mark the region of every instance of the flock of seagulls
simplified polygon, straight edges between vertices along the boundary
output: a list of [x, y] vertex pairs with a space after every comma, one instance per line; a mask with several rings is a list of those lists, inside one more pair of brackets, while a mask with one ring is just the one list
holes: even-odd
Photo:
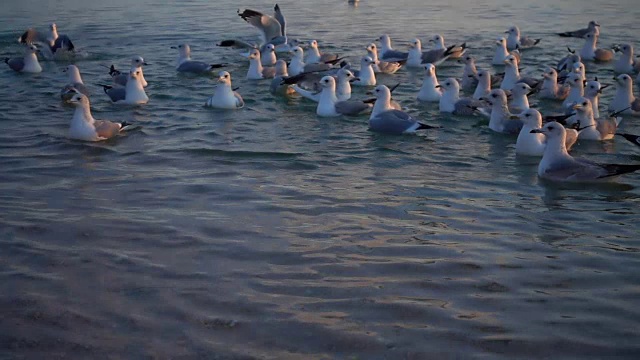
[[[578, 140], [598, 141], [609, 140], [619, 135], [640, 147], [640, 137], [630, 134], [616, 133], [623, 118], [640, 115], [640, 98], [634, 97], [632, 76], [638, 75], [636, 82], [640, 81], [640, 61], [635, 57], [632, 44], [620, 44], [610, 49], [597, 47], [601, 24], [591, 20], [586, 28], [559, 33], [563, 37], [584, 38], [584, 46], [579, 50], [572, 50], [553, 67], [546, 69], [540, 78], [523, 76], [519, 64], [527, 49], [539, 46], [542, 40], [523, 36], [518, 26], [512, 26], [495, 41], [495, 51], [490, 66], [504, 66], [504, 72], [496, 73], [478, 67], [466, 43], [446, 46], [443, 35], [437, 34], [428, 40], [431, 48], [424, 50], [420, 39], [411, 39], [407, 53], [394, 49], [391, 38], [385, 34], [363, 48], [365, 52], [355, 67], [338, 54], [322, 53], [316, 40], [303, 43], [287, 36], [286, 20], [280, 7], [276, 3], [273, 16], [249, 8], [238, 13], [239, 17], [258, 30], [262, 42], [255, 44], [236, 39], [223, 40], [218, 46], [239, 49], [249, 64], [245, 79], [259, 81], [269, 79], [269, 91], [276, 96], [299, 96], [317, 103], [316, 114], [321, 117], [352, 116], [369, 113], [369, 129], [377, 132], [400, 135], [435, 128], [416, 119], [402, 109], [401, 105], [392, 99], [393, 89], [378, 83], [376, 74], [394, 74], [403, 68], [425, 69], [424, 79], [415, 97], [421, 102], [438, 104], [440, 112], [464, 116], [479, 116], [489, 118], [488, 128], [495, 132], [516, 135], [516, 155], [541, 157], [538, 173], [541, 178], [559, 181], [599, 181], [640, 169], [640, 165], [598, 164], [582, 159], [573, 158], [568, 152]], [[75, 64], [65, 68], [69, 81], [61, 90], [61, 101], [75, 106], [68, 137], [85, 141], [99, 141], [115, 137], [128, 128], [130, 124], [93, 119], [89, 99], [91, 94]], [[75, 48], [68, 35], [58, 35], [56, 23], [51, 25], [46, 33], [29, 28], [18, 40], [25, 45], [23, 57], [7, 58], [5, 62], [11, 70], [24, 73], [37, 73], [42, 71], [37, 54], [48, 60], [67, 59], [74, 54]], [[245, 104], [242, 97], [232, 85], [231, 74], [223, 69], [228, 65], [192, 60], [190, 45], [182, 44], [172, 48], [179, 52], [175, 71], [182, 73], [217, 74], [217, 84], [211, 97], [206, 100], [205, 106], [222, 109], [241, 109]], [[148, 65], [142, 57], [134, 56], [127, 72], [118, 71], [113, 65], [108, 70], [113, 83], [101, 86], [111, 102], [118, 104], [141, 105], [150, 101], [144, 89], [148, 84], [143, 73], [143, 66]], [[608, 108], [608, 114], [601, 116], [599, 96], [608, 85], [587, 78], [584, 62], [613, 63], [616, 93]], [[564, 112], [544, 115], [537, 109], [530, 107], [529, 95], [561, 103]], [[460, 78], [437, 79], [436, 68], [444, 63], [453, 61], [465, 64]], [[352, 99], [352, 87], [367, 87], [372, 98], [361, 100]], [[288, 62], [277, 57], [284, 52], [291, 54]]]

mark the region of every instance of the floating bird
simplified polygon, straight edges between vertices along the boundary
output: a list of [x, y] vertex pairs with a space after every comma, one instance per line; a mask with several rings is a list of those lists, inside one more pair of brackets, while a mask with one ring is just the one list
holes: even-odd
[[364, 86], [375, 86], [377, 81], [373, 67], [374, 63], [372, 58], [366, 56], [361, 58], [360, 65], [360, 70], [354, 71], [354, 74], [356, 77], [352, 83], [353, 85]]
[[580, 52], [581, 59], [583, 60], [598, 62], [608, 62], [613, 60], [615, 55], [613, 49], [607, 49], [597, 48], [597, 43], [599, 35], [595, 32], [592, 32], [585, 35], [585, 43], [583, 47]]
[[505, 75], [500, 86], [501, 89], [506, 90], [510, 90], [514, 87], [516, 83], [520, 83], [524, 82], [533, 88], [537, 87], [538, 83], [540, 83], [540, 80], [529, 77], [525, 77], [521, 76], [519, 71], [517, 58], [512, 55], [508, 55], [504, 62], [506, 66], [505, 69]]
[[386, 34], [384, 34], [379, 37], [378, 41], [379, 41], [381, 45], [379, 55], [381, 60], [388, 61], [400, 61], [408, 59], [408, 53], [395, 50], [392, 48], [390, 36]]
[[333, 64], [339, 61], [339, 59], [325, 63], [306, 64], [304, 61], [304, 51], [300, 46], [296, 46], [291, 49], [291, 52], [293, 55], [289, 65], [289, 71], [292, 76], [307, 72], [317, 72], [326, 71], [335, 68]]
[[477, 68], [475, 62], [476, 59], [470, 55], [465, 55], [462, 59], [457, 61], [465, 64], [461, 81], [461, 89], [465, 91], [472, 91], [477, 87], [478, 81], [476, 78], [477, 72]]
[[89, 100], [84, 94], [76, 93], [67, 101], [76, 107], [71, 122], [69, 132], [69, 138], [87, 141], [99, 141], [109, 139], [114, 137], [121, 133], [129, 125], [125, 122], [113, 122], [106, 120], [95, 120], [91, 113]]
[[599, 96], [605, 88], [609, 87], [609, 85], [601, 85], [597, 78], [594, 80], [585, 82], [584, 97], [590, 100], [592, 105], [593, 113], [594, 118], [598, 119], [600, 117], [599, 106]]
[[69, 81], [63, 88], [61, 91], [61, 99], [67, 103], [76, 93], [80, 93], [84, 95], [88, 98], [90, 95], [90, 90], [86, 86], [83, 81], [81, 77], [80, 71], [76, 65], [68, 65], [63, 71], [67, 73]]
[[493, 89], [487, 97], [481, 99], [488, 102], [492, 106], [491, 110], [489, 126], [490, 129], [496, 132], [510, 134], [518, 134], [520, 131], [523, 125], [522, 121], [518, 119], [514, 119], [507, 106], [507, 97], [505, 92], [500, 89]]
[[499, 66], [503, 65], [508, 56], [515, 56], [519, 63], [520, 59], [520, 54], [518, 50], [509, 51], [507, 48], [507, 40], [503, 37], [497, 38], [496, 44], [494, 55], [492, 61], [492, 65], [496, 65]]
[[424, 67], [426, 71], [424, 80], [417, 96], [418, 101], [431, 102], [439, 102], [442, 96], [442, 90], [437, 78], [436, 73], [436, 69], [433, 64], [427, 63]]
[[316, 40], [311, 40], [309, 43], [309, 49], [306, 54], [305, 63], [309, 64], [318, 63], [324, 63], [334, 61], [340, 57], [336, 54], [324, 53], [321, 54], [318, 48], [318, 44]]
[[380, 85], [375, 88], [374, 92], [376, 96], [376, 101], [369, 119], [369, 128], [373, 131], [384, 133], [400, 135], [406, 133], [412, 133], [422, 129], [430, 129], [434, 127], [419, 122], [403, 111], [392, 108], [391, 101], [391, 92], [389, 88], [384, 85]]
[[457, 46], [453, 45], [446, 49], [437, 49], [422, 51], [421, 41], [418, 39], [413, 39], [409, 45], [409, 50], [407, 59], [406, 66], [411, 67], [422, 67], [422, 64], [431, 63], [437, 66], [449, 58], [452, 50]]
[[640, 62], [634, 56], [634, 50], [632, 44], [623, 44], [614, 48], [614, 50], [619, 51], [621, 55], [614, 64], [614, 71], [619, 74], [631, 74], [640, 72]]
[[570, 87], [566, 86], [562, 86], [558, 84], [558, 75], [557, 71], [553, 68], [549, 67], [543, 74], [543, 81], [540, 90], [539, 94], [540, 98], [556, 100], [564, 100], [568, 96]]
[[590, 140], [607, 140], [612, 139], [622, 118], [617, 116], [619, 114], [614, 114], [604, 119], [595, 119], [594, 116], [591, 102], [586, 98], [582, 98], [581, 100], [573, 104], [572, 107], [576, 112], [576, 122], [581, 126], [587, 127], [582, 131], [581, 130], [579, 139]]
[[42, 72], [42, 68], [38, 61], [37, 55], [38, 49], [34, 44], [28, 44], [25, 49], [25, 53], [24, 57], [20, 58], [5, 58], [4, 60], [7, 65], [13, 70], [17, 72], [34, 73], [38, 73]]
[[272, 44], [266, 44], [260, 52], [261, 60], [261, 64], [264, 66], [275, 66], [277, 59], [275, 48], [276, 47]]
[[[140, 71], [140, 80], [143, 87], [147, 87], [148, 84], [144, 77], [144, 74], [142, 68], [143, 65], [150, 65], [140, 56], [134, 56], [131, 60], [131, 67], [130, 71], [136, 69]], [[109, 73], [115, 85], [126, 86], [128, 78], [128, 73], [123, 73], [117, 70], [114, 65], [111, 65]]]
[[509, 104], [509, 108], [512, 113], [520, 113], [530, 108], [529, 104], [528, 96], [534, 93], [530, 86], [525, 83], [516, 83], [511, 91], [511, 100]]
[[206, 107], [211, 107], [223, 109], [238, 109], [244, 107], [244, 102], [240, 94], [233, 90], [231, 86], [231, 75], [226, 71], [219, 72], [217, 80], [218, 84], [215, 88], [213, 96], [210, 97], [205, 104]]
[[253, 49], [250, 51], [249, 60], [250, 64], [247, 73], [246, 78], [249, 80], [253, 80], [270, 79], [274, 77], [276, 72], [275, 67], [262, 67], [261, 56], [259, 49]]
[[249, 9], [245, 9], [242, 13], [238, 9], [238, 15], [244, 20], [258, 30], [262, 42], [261, 47], [269, 43], [270, 43], [276, 46], [286, 46], [288, 41], [286, 34], [286, 22], [284, 17], [278, 4], [274, 5], [274, 16], [267, 15], [257, 11]]
[[448, 78], [439, 85], [444, 90], [439, 101], [439, 108], [440, 112], [445, 112], [457, 115], [469, 116], [474, 114], [478, 107], [482, 105], [479, 101], [472, 98], [460, 97], [460, 86], [458, 82], [455, 78]]
[[591, 20], [588, 24], [587, 28], [580, 29], [572, 31], [562, 32], [564, 33], [558, 33], [559, 36], [564, 37], [569, 37], [584, 38], [588, 33], [595, 32], [599, 32], [598, 28], [600, 27], [600, 23], [599, 25], [595, 20]]
[[520, 29], [516, 26], [512, 26], [504, 33], [508, 33], [507, 42], [507, 50], [514, 50], [518, 49], [521, 50], [530, 48], [536, 46], [542, 39], [535, 39], [523, 36], [521, 36]]
[[295, 93], [295, 91], [289, 84], [285, 84], [284, 81], [285, 79], [289, 78], [287, 63], [281, 59], [276, 62], [275, 67], [275, 75], [271, 82], [270, 89], [271, 94], [289, 95]]
[[[532, 133], [531, 130], [542, 128], [542, 116], [538, 110], [530, 108], [519, 114], [518, 117], [522, 122], [523, 126], [518, 136], [515, 149], [517, 155], [532, 156], [543, 156], [544, 151], [546, 144], [545, 137], [540, 133]], [[579, 135], [578, 131], [574, 129], [566, 129], [566, 134], [565, 147], [568, 150], [576, 143]]]
[[335, 92], [336, 86], [335, 79], [331, 76], [325, 76], [321, 79], [320, 84], [322, 90], [316, 111], [316, 115], [323, 117], [333, 117], [341, 115], [357, 115], [371, 108], [370, 104], [360, 101], [339, 101], [336, 96]]
[[172, 47], [172, 49], [178, 49], [179, 55], [177, 62], [176, 70], [179, 72], [201, 74], [205, 74], [213, 72], [214, 70], [225, 66], [225, 64], [214, 64], [206, 63], [201, 61], [197, 61], [191, 60], [190, 56], [191, 52], [190, 46], [187, 44], [181, 44], [176, 47]]
[[367, 54], [374, 62], [372, 66], [375, 73], [380, 73], [393, 74], [399, 70], [406, 62], [406, 60], [394, 61], [393, 62], [387, 61], [379, 61], [377, 47], [373, 42], [366, 47]]
[[622, 111], [622, 114], [627, 115], [632, 115], [636, 116], [640, 115], [640, 98], [636, 98], [633, 93], [633, 82], [631, 78], [628, 74], [621, 74], [614, 78], [616, 82], [616, 92], [609, 106], [609, 112], [617, 112]]
[[42, 53], [45, 58], [52, 59], [58, 54], [73, 52], [76, 48], [67, 35], [59, 35], [57, 31], [57, 25], [54, 23], [50, 24], [48, 34], [41, 33], [32, 28], [29, 29], [17, 40], [21, 43], [28, 44], [32, 44], [36, 43], [41, 45], [44, 50]]
[[565, 144], [566, 140], [566, 131], [564, 127], [556, 122], [551, 122], [546, 124], [540, 129], [530, 130], [534, 133], [542, 133], [546, 138], [546, 145], [542, 159], [538, 167], [538, 174], [541, 178], [554, 181], [569, 182], [589, 182], [607, 180], [619, 175], [636, 171], [640, 169], [640, 165], [600, 164], [583, 159], [575, 158], [568, 154]]
[[449, 54], [448, 59], [459, 59], [465, 54], [466, 50], [466, 42], [459, 46], [455, 46], [449, 49], [444, 45], [444, 37], [440, 34], [435, 34], [430, 40], [429, 38], [429, 43], [434, 43], [434, 50], [448, 50]]
[[478, 100], [489, 95], [491, 91], [491, 87], [492, 81], [490, 72], [486, 70], [480, 70], [475, 77], [477, 79], [478, 83], [472, 97], [477, 100]]
[[[293, 83], [292, 89], [302, 96], [313, 101], [318, 102], [320, 101], [321, 91], [322, 89], [319, 82], [324, 75], [320, 75], [315, 73], [304, 73], [297, 76], [284, 80], [285, 83]], [[338, 101], [345, 101], [351, 99], [351, 82], [357, 79], [351, 71], [345, 68], [341, 68], [337, 72], [335, 77], [337, 81], [336, 90], [336, 97]], [[305, 85], [312, 90], [310, 90], [304, 87]], [[316, 80], [319, 75], [320, 78]], [[309, 84], [313, 84], [310, 87]]]
[[129, 78], [125, 87], [115, 87], [108, 85], [102, 85], [105, 93], [107, 94], [113, 103], [134, 105], [135, 104], [146, 104], [149, 100], [140, 81], [140, 70], [131, 70], [129, 73]]

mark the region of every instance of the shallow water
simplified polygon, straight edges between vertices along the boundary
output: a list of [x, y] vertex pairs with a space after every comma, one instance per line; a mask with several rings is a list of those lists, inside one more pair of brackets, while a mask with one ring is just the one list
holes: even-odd
[[[0, 15], [0, 44], [6, 56], [21, 52], [14, 40], [29, 26], [43, 27], [54, 20], [88, 56], [77, 63], [86, 82], [93, 86], [92, 106], [95, 117], [134, 122], [139, 128], [107, 143], [87, 144], [65, 138], [72, 110], [60, 104], [57, 93], [66, 80], [62, 63], [43, 62], [45, 71], [37, 75], [14, 74], [5, 67], [0, 71], [0, 276], [0, 345], [2, 358], [168, 358], [351, 359], [639, 357], [640, 353], [639, 264], [640, 177], [632, 174], [613, 183], [594, 186], [559, 186], [538, 180], [535, 161], [514, 158], [514, 138], [492, 134], [481, 119], [441, 116], [435, 105], [414, 101], [422, 74], [401, 73], [379, 78], [382, 84], [402, 83], [394, 95], [411, 114], [443, 128], [419, 136], [385, 136], [367, 132], [366, 117], [329, 119], [316, 118], [313, 104], [299, 100], [272, 99], [266, 84], [244, 81], [247, 65], [233, 52], [213, 45], [231, 34], [254, 40], [255, 32], [234, 14], [239, 6], [270, 11], [272, 2], [186, 1], [170, 5], [154, 1], [6, 1]], [[291, 34], [302, 39], [318, 38], [325, 49], [358, 58], [367, 44], [386, 31], [401, 49], [413, 36], [425, 39], [438, 30], [450, 42], [467, 42], [483, 67], [493, 54], [487, 48], [511, 24], [518, 24], [524, 33], [543, 38], [543, 47], [525, 53], [525, 73], [537, 75], [567, 46], [580, 47], [582, 40], [558, 38], [551, 33], [582, 27], [594, 17], [602, 24], [602, 45], [636, 40], [640, 12], [634, 1], [543, 1], [534, 3], [443, 1], [361, 1], [357, 9], [341, 1], [325, 2], [323, 16], [309, 16], [317, 1], [281, 1]], [[176, 75], [173, 67], [176, 55], [169, 46], [189, 41], [195, 59], [235, 63], [228, 67], [248, 106], [240, 111], [214, 111], [201, 107], [215, 84], [211, 78]], [[111, 105], [95, 84], [108, 81], [103, 64], [125, 67], [132, 55], [142, 55], [151, 65], [145, 68], [150, 103], [134, 108]], [[578, 143], [573, 154], [604, 162], [640, 163], [640, 149], [620, 139], [599, 144]], [[608, 80], [614, 73], [606, 66], [589, 66], [589, 75]], [[439, 77], [461, 75], [461, 66], [439, 67]], [[638, 119], [624, 118], [623, 130], [640, 134]], [[605, 106], [614, 92], [608, 91], [601, 102]]]

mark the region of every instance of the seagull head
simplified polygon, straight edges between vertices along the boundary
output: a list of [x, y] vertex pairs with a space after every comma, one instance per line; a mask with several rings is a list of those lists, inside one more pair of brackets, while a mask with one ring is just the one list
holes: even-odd
[[132, 66], [137, 67], [141, 67], [144, 65], [148, 65], [141, 56], [134, 56], [131, 61]]
[[218, 78], [217, 82], [222, 84], [226, 84], [230, 86], [231, 82], [231, 76], [229, 72], [226, 71], [222, 71], [218, 73]]
[[320, 81], [320, 86], [323, 88], [327, 88], [331, 87], [335, 88], [335, 79], [331, 76], [324, 76]]

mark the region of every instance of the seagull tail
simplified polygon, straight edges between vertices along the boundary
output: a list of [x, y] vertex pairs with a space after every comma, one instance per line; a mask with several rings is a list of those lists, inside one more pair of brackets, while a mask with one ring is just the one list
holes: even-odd
[[107, 91], [111, 89], [114, 87], [110, 85], [100, 84], [96, 84], [99, 86], [103, 87], [103, 91], [106, 93], [109, 92]]
[[607, 170], [607, 174], [600, 177], [602, 178], [611, 177], [633, 172], [640, 170], [640, 164], [609, 164], [605, 165], [601, 165]]
[[630, 142], [631, 142], [637, 146], [640, 146], [640, 136], [626, 133], [617, 133], [616, 135], [622, 136], [623, 137]]
[[558, 33], [556, 34], [560, 36], [561, 37], [571, 37], [573, 36], [571, 32], [564, 32], [562, 33]]
[[124, 121], [120, 123], [121, 126], [120, 131], [125, 131], [134, 127], [134, 125], [125, 121]]
[[440, 127], [436, 126], [433, 126], [429, 125], [419, 122], [417, 127], [416, 130], [429, 129], [436, 129]]

